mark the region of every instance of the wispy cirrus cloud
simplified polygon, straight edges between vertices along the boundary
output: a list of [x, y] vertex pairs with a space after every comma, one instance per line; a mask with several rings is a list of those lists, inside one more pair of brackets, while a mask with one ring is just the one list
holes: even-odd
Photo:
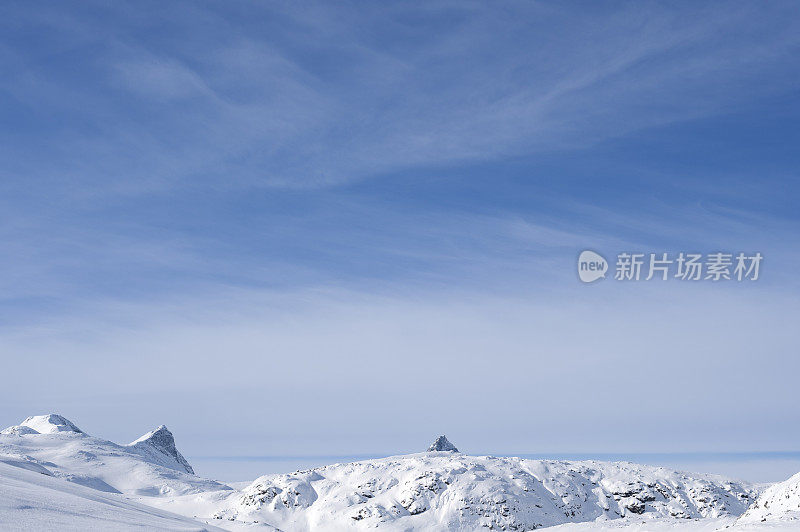
[[[75, 27], [50, 19], [46, 23], [60, 41], [77, 40], [78, 53], [66, 50], [72, 73], [34, 67], [36, 99], [57, 116], [76, 101], [46, 96], [69, 93], [86, 104], [85, 127], [53, 134], [51, 141], [64, 147], [49, 150], [50, 165], [25, 167], [26, 173], [52, 176], [51, 185], [62, 183], [51, 164], [59, 161], [58, 175], [104, 188], [115, 182], [123, 191], [184, 182], [216, 187], [269, 186], [301, 188], [349, 182], [407, 169], [582, 147], [648, 128], [723, 112], [757, 92], [766, 95], [793, 89], [796, 77], [784, 61], [798, 49], [797, 28], [781, 4], [759, 9], [740, 3], [722, 13], [704, 8], [689, 18], [685, 9], [648, 4], [580, 11], [523, 4], [505, 7], [441, 5], [424, 11], [430, 20], [420, 26], [415, 8], [383, 10], [355, 4], [331, 8], [320, 4], [301, 9], [263, 5], [247, 21], [236, 8], [229, 11], [213, 4], [163, 10], [164, 26], [153, 26], [149, 19], [133, 17], [119, 34], [106, 30], [89, 42], [83, 33], [106, 18], [114, 22], [114, 8], [101, 10]], [[99, 83], [83, 84], [71, 74], [99, 76]], [[12, 78], [4, 86], [31, 104]], [[769, 86], [759, 81], [769, 75]]]

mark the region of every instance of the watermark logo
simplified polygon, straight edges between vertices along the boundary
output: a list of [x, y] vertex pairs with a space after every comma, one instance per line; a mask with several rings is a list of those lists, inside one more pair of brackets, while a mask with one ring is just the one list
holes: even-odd
[[578, 260], [578, 274], [581, 281], [585, 283], [590, 283], [605, 277], [608, 267], [608, 262], [602, 256], [595, 252], [586, 250], [580, 253]]
[[[713, 282], [726, 281], [755, 281], [759, 279], [763, 255], [758, 252], [750, 254], [741, 252], [736, 253], [716, 252], [705, 254], [700, 253], [682, 252], [676, 254], [623, 252], [617, 255], [613, 277], [614, 281], [647, 281], [654, 280], [665, 281], [669, 280], [688, 281], [709, 281]], [[578, 274], [581, 282], [590, 283], [605, 277], [609, 266], [605, 259], [596, 252], [586, 250], [581, 253], [578, 260]]]

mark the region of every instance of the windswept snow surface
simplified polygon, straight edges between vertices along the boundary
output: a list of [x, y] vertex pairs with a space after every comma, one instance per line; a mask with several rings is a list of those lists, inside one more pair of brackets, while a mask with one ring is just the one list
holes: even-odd
[[0, 530], [7, 531], [83, 531], [92, 530], [113, 531], [144, 530], [187, 531], [222, 530], [211, 525], [131, 501], [120, 495], [103, 493], [95, 489], [77, 485], [52, 476], [45, 467], [20, 467], [0, 462]]
[[734, 517], [725, 518], [688, 520], [657, 520], [627, 519], [611, 521], [568, 524], [561, 525], [545, 529], [549, 532], [798, 532], [798, 528], [785, 523], [781, 524], [751, 523], [746, 524], [737, 522]]

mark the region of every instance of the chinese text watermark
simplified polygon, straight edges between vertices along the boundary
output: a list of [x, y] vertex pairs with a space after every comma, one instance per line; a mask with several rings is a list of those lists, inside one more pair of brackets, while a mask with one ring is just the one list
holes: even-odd
[[[735, 253], [715, 252], [706, 254], [683, 252], [675, 254], [663, 253], [632, 253], [624, 252], [618, 254], [615, 261], [613, 279], [619, 281], [659, 280], [664, 281], [674, 279], [682, 281], [758, 281], [763, 255], [759, 252], [749, 254], [742, 252]], [[581, 281], [589, 283], [605, 277], [610, 266], [603, 256], [593, 251], [586, 250], [581, 253], [578, 259], [578, 274]]]

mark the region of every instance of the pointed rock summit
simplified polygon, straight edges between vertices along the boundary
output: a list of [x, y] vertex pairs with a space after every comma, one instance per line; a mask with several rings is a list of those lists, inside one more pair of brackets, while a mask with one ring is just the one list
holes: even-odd
[[83, 431], [67, 419], [60, 415], [56, 414], [48, 414], [46, 415], [32, 416], [27, 418], [18, 425], [4, 430], [3, 433], [30, 434], [38, 433], [45, 434], [68, 432], [83, 434]]
[[182, 470], [194, 475], [193, 468], [177, 449], [175, 444], [174, 437], [164, 424], [156, 429], [147, 433], [128, 445], [150, 454], [156, 452], [168, 457], [180, 467], [171, 467], [174, 469]]
[[444, 451], [455, 452], [459, 452], [457, 448], [443, 435], [441, 435], [430, 446], [427, 451], [429, 452]]

